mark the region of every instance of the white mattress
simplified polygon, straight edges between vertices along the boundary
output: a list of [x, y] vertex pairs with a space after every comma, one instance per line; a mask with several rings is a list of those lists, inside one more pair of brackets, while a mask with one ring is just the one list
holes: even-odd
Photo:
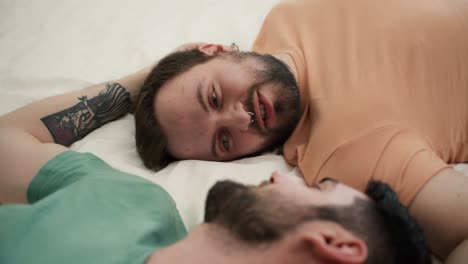
[[[19, 0], [1, 0], [0, 8], [0, 115], [37, 99], [74, 90], [122, 76], [149, 65], [179, 45], [187, 42], [202, 41], [226, 44], [236, 42], [241, 49], [250, 49], [266, 13], [279, 0], [239, 0], [235, 1], [219, 0], [202, 0], [194, 1], [172, 0], [168, 1], [152, 0], [129, 1], [121, 0], [98, 1], [94, 0], [69, 1], [57, 0], [25, 1]], [[163, 186], [175, 199], [184, 222], [189, 229], [202, 220], [206, 192], [216, 180], [228, 178], [247, 183], [257, 183], [266, 178], [275, 170], [288, 174], [300, 181], [297, 170], [287, 165], [281, 157], [273, 154], [227, 163], [208, 162], [188, 160], [174, 163], [157, 174], [145, 169], [137, 156], [134, 144], [133, 116], [128, 115], [121, 119], [104, 126], [72, 146], [75, 150], [94, 153], [116, 168], [146, 178]], [[468, 167], [461, 164], [458, 168], [468, 175]]]

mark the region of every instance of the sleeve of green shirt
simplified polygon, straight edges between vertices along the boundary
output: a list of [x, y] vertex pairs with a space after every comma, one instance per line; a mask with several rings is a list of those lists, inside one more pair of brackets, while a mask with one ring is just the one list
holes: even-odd
[[66, 151], [49, 160], [39, 171], [33, 179], [27, 190], [28, 203], [33, 203], [53, 193], [87, 177], [96, 177], [109, 175], [105, 172], [110, 170], [115, 171], [115, 170], [100, 159], [92, 154], [88, 153], [80, 153], [73, 151]]

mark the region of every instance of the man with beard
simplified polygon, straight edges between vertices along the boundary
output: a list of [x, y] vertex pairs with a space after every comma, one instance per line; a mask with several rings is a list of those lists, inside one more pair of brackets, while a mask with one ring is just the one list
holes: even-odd
[[[430, 256], [421, 230], [398, 200], [395, 193], [385, 184], [373, 182], [368, 185], [367, 196], [332, 179], [326, 179], [309, 189], [275, 173], [268, 182], [248, 187], [227, 181], [217, 183], [209, 192], [206, 203], [205, 223], [198, 226], [188, 235], [172, 198], [159, 186], [141, 178], [115, 170], [92, 154], [74, 152], [61, 145], [41, 142], [36, 131], [23, 129], [20, 122], [14, 127], [3, 116], [0, 120], [0, 198], [2, 202], [26, 202], [30, 204], [9, 204], [0, 207], [0, 263], [148, 263], [335, 263], [430, 263]], [[21, 111], [16, 113], [17, 121], [25, 117]]]
[[[282, 2], [268, 14], [253, 46], [253, 51], [263, 54], [269, 54], [286, 64], [298, 83], [301, 103], [280, 109], [295, 112], [300, 107], [301, 118], [293, 132], [282, 147], [282, 152], [288, 163], [298, 166], [309, 186], [330, 175], [362, 192], [370, 179], [385, 181], [397, 191], [400, 199], [420, 222], [428, 237], [432, 251], [448, 263], [468, 263], [468, 179], [454, 170], [450, 164], [468, 161], [468, 1], [406, 0], [385, 1], [363, 0], [352, 1], [338, 0], [293, 0]], [[252, 104], [235, 123], [238, 127], [221, 122], [218, 118], [227, 110], [216, 103], [226, 87], [238, 87], [218, 79], [217, 71], [240, 79], [247, 75], [248, 67], [238, 68], [217, 64], [215, 69], [214, 60], [193, 67], [160, 85], [151, 82], [152, 73], [144, 88], [156, 93], [148, 93], [152, 104], [145, 102], [141, 111], [136, 110], [137, 148], [146, 165], [152, 168], [159, 164], [163, 165], [172, 159], [197, 159], [226, 160], [265, 151], [265, 143], [278, 143], [283, 141], [269, 141], [277, 127], [286, 121], [276, 107], [286, 89], [274, 89], [269, 85], [254, 89]], [[208, 109], [205, 114], [194, 104], [183, 106], [190, 101], [183, 97], [165, 102], [178, 88], [195, 91], [200, 86]], [[253, 125], [247, 128], [249, 115], [245, 113], [253, 112]], [[155, 114], [140, 120], [141, 112]], [[226, 100], [242, 101], [227, 94]], [[256, 133], [258, 127], [267, 134]], [[145, 126], [147, 120], [156, 120]]]
[[162, 59], [149, 74], [139, 96], [135, 111], [136, 139], [137, 149], [146, 166], [153, 169], [157, 169], [175, 159], [197, 159], [226, 161], [249, 155], [255, 155], [281, 145], [289, 136], [297, 123], [300, 113], [298, 88], [294, 77], [284, 62], [274, 56], [266, 54], [262, 55], [252, 52], [236, 52], [235, 46], [228, 47], [220, 45], [198, 43], [194, 49], [188, 49], [190, 45], [186, 46], [184, 51], [176, 52]]

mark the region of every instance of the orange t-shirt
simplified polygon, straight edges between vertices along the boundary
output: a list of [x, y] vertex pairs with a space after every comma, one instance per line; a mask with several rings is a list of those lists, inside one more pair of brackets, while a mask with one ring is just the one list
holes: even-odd
[[303, 115], [296, 129], [284, 146], [284, 154], [287, 161], [299, 167], [307, 183], [312, 184], [325, 177], [332, 177], [363, 191], [369, 179], [377, 179], [388, 183], [396, 190], [404, 204], [408, 205], [426, 181], [451, 163], [468, 161], [468, 1], [398, 0], [386, 1], [364, 0], [294, 0], [281, 3], [272, 9], [266, 18], [253, 47], [254, 51], [271, 54], [284, 53], [291, 57], [297, 69]]

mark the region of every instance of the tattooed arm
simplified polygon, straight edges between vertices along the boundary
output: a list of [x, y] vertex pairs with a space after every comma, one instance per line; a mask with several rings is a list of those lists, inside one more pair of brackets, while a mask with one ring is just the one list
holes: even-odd
[[26, 131], [43, 143], [55, 143], [67, 146], [82, 138], [95, 129], [129, 112], [132, 104], [151, 69], [145, 68], [139, 72], [111, 82], [96, 85], [77, 91], [44, 99], [33, 103], [9, 113], [4, 116], [0, 117], [0, 126], [4, 126], [15, 127]]
[[81, 90], [48, 98], [32, 103], [0, 117], [0, 203], [17, 202], [26, 202], [26, 191], [29, 184], [38, 171], [47, 161], [66, 149], [64, 146], [68, 146], [102, 125], [115, 119], [129, 112], [133, 100], [137, 95], [151, 68], [147, 68], [136, 73], [114, 81], [89, 87]]
[[[107, 83], [102, 88], [97, 95], [88, 100], [87, 95], [76, 98], [77, 103], [58, 112], [54, 112], [46, 116], [39, 119], [48, 130], [55, 143], [67, 146], [82, 138], [90, 132], [104, 124], [128, 113], [131, 107], [130, 93], [121, 85], [117, 83]], [[93, 96], [92, 92], [87, 94]]]

